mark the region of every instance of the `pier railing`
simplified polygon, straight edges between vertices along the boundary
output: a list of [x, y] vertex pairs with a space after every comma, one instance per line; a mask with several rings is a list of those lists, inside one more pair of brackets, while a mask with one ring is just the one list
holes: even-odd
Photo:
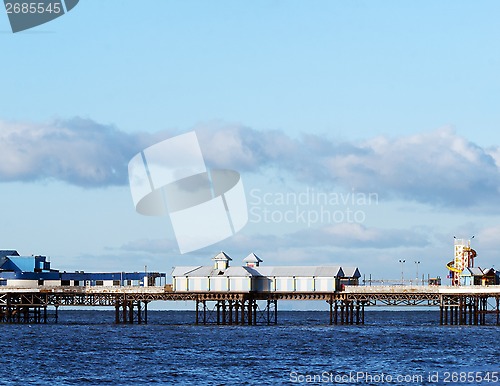
[[394, 285], [390, 286], [382, 285], [373, 285], [371, 286], [345, 286], [343, 292], [355, 294], [368, 293], [374, 294], [375, 293], [395, 293], [399, 294], [414, 293], [437, 294], [500, 294], [500, 285], [478, 286], [437, 286], [433, 285], [427, 286], [408, 286]]

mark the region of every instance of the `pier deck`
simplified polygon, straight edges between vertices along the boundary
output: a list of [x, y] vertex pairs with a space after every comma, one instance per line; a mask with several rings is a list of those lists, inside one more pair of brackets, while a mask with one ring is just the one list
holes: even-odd
[[346, 286], [342, 291], [330, 292], [173, 292], [170, 285], [157, 287], [62, 287], [40, 286], [36, 288], [0, 287], [0, 322], [9, 323], [46, 323], [51, 320], [57, 321], [59, 306], [106, 306], [115, 308], [115, 323], [147, 323], [147, 305], [153, 301], [194, 301], [196, 305], [196, 324], [277, 324], [278, 300], [317, 300], [326, 301], [330, 308], [330, 324], [363, 324], [365, 319], [365, 308], [369, 306], [420, 306], [439, 307], [441, 324], [476, 325], [493, 324], [500, 325], [500, 286], [475, 286], [459, 287], [437, 286]]

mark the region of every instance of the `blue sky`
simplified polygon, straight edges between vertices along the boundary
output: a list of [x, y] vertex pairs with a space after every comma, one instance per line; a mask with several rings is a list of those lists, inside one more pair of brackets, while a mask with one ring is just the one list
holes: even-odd
[[[453, 236], [474, 237], [478, 266], [499, 265], [500, 113], [498, 106], [500, 51], [499, 3], [495, 1], [349, 1], [150, 1], [146, 2], [82, 0], [72, 11], [50, 23], [12, 35], [5, 12], [0, 14], [0, 42], [3, 50], [0, 109], [0, 183], [3, 198], [2, 247], [49, 255], [55, 268], [95, 270], [170, 270], [172, 266], [204, 264], [222, 249], [237, 263], [253, 250], [269, 265], [357, 264], [365, 275], [400, 278], [400, 259], [406, 259], [406, 277], [414, 276], [417, 260], [420, 273], [446, 276], [445, 264], [452, 258]], [[159, 140], [196, 129], [208, 165], [238, 170], [242, 175], [251, 214], [249, 224], [236, 236], [195, 253], [180, 255], [168, 218], [145, 217], [135, 213], [127, 181], [127, 163], [137, 152]], [[335, 219], [307, 224], [294, 214], [291, 221], [266, 221], [256, 215], [267, 209], [278, 217], [295, 210], [318, 214], [322, 208], [310, 201], [299, 205], [280, 201], [281, 195], [306, 194], [326, 193], [331, 198], [376, 194], [377, 200], [369, 203], [329, 203], [323, 209], [338, 215]], [[358, 221], [347, 221], [347, 210], [358, 211]], [[265, 194], [272, 202], [261, 203]]]

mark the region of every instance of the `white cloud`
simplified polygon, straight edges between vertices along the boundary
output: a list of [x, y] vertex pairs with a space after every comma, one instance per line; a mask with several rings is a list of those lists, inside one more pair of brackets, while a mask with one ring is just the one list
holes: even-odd
[[[375, 192], [384, 198], [391, 197], [450, 207], [479, 205], [496, 203], [500, 197], [500, 151], [498, 147], [485, 149], [458, 135], [450, 127], [400, 138], [377, 137], [357, 143], [340, 142], [316, 135], [305, 135], [298, 139], [293, 139], [278, 131], [262, 132], [239, 126], [224, 126], [210, 129], [222, 135], [213, 135], [205, 142], [207, 162], [215, 165], [250, 171], [261, 172], [271, 169], [281, 175], [285, 172], [300, 182], [315, 185], [343, 186], [366, 192]], [[207, 139], [209, 131], [205, 128], [201, 137]]]
[[[409, 136], [392, 138], [381, 136], [358, 142], [344, 142], [313, 134], [293, 138], [278, 130], [258, 131], [244, 126], [216, 123], [195, 127], [205, 160], [210, 167], [226, 168], [263, 175], [288, 176], [296, 181], [313, 186], [343, 187], [361, 192], [375, 192], [382, 198], [395, 198], [448, 207], [497, 206], [500, 190], [500, 147], [483, 148], [458, 135], [450, 127]], [[44, 125], [0, 122], [0, 151], [2, 158], [0, 165], [0, 179], [7, 181], [31, 181], [43, 179], [57, 179], [76, 185], [90, 187], [127, 184], [127, 163], [135, 153], [159, 140], [178, 134], [166, 132], [151, 134], [138, 132], [133, 134], [125, 133], [114, 127], [101, 125], [89, 120], [76, 118]]]
[[176, 243], [174, 240], [165, 238], [166, 239], [155, 239], [144, 238], [140, 239], [133, 240], [119, 247], [120, 250], [131, 252], [138, 252], [151, 254], [155, 254], [174, 253], [178, 254], [178, 248]]
[[486, 250], [494, 250], [497, 256], [500, 249], [500, 226], [489, 226], [478, 230], [476, 237], [476, 241], [480, 248], [484, 248]]
[[21, 123], [11, 123], [0, 120], [0, 153], [3, 157], [0, 166], [0, 179], [4, 181], [31, 181], [49, 179], [58, 179], [75, 185], [91, 187], [126, 184], [128, 178], [126, 165], [133, 154], [146, 144], [150, 136], [141, 133], [129, 135], [111, 126], [100, 125], [90, 120], [75, 118], [70, 120], [60, 120], [47, 124]]
[[337, 248], [375, 248], [384, 249], [406, 247], [423, 247], [428, 246], [430, 242], [425, 234], [418, 230], [412, 229], [394, 229], [372, 228], [367, 227], [361, 224], [353, 223], [343, 223], [341, 224], [331, 225], [320, 228], [308, 228], [292, 234], [287, 237], [289, 243], [300, 243], [300, 245], [319, 246]]
[[258, 131], [241, 125], [207, 124], [195, 128], [205, 160], [212, 167], [235, 169], [241, 171], [255, 171], [272, 164], [280, 167], [288, 164], [293, 164], [296, 156], [300, 156], [300, 143], [292, 139], [282, 132], [276, 130]]

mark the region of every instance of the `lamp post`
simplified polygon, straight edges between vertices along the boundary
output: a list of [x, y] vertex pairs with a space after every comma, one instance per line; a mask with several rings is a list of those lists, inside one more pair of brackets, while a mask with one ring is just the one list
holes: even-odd
[[404, 273], [403, 264], [407, 261], [399, 259], [401, 260], [398, 261], [401, 263], [401, 285], [404, 285]]
[[416, 267], [416, 285], [418, 285], [419, 278], [418, 271], [418, 266], [419, 268], [420, 261], [415, 261]]

